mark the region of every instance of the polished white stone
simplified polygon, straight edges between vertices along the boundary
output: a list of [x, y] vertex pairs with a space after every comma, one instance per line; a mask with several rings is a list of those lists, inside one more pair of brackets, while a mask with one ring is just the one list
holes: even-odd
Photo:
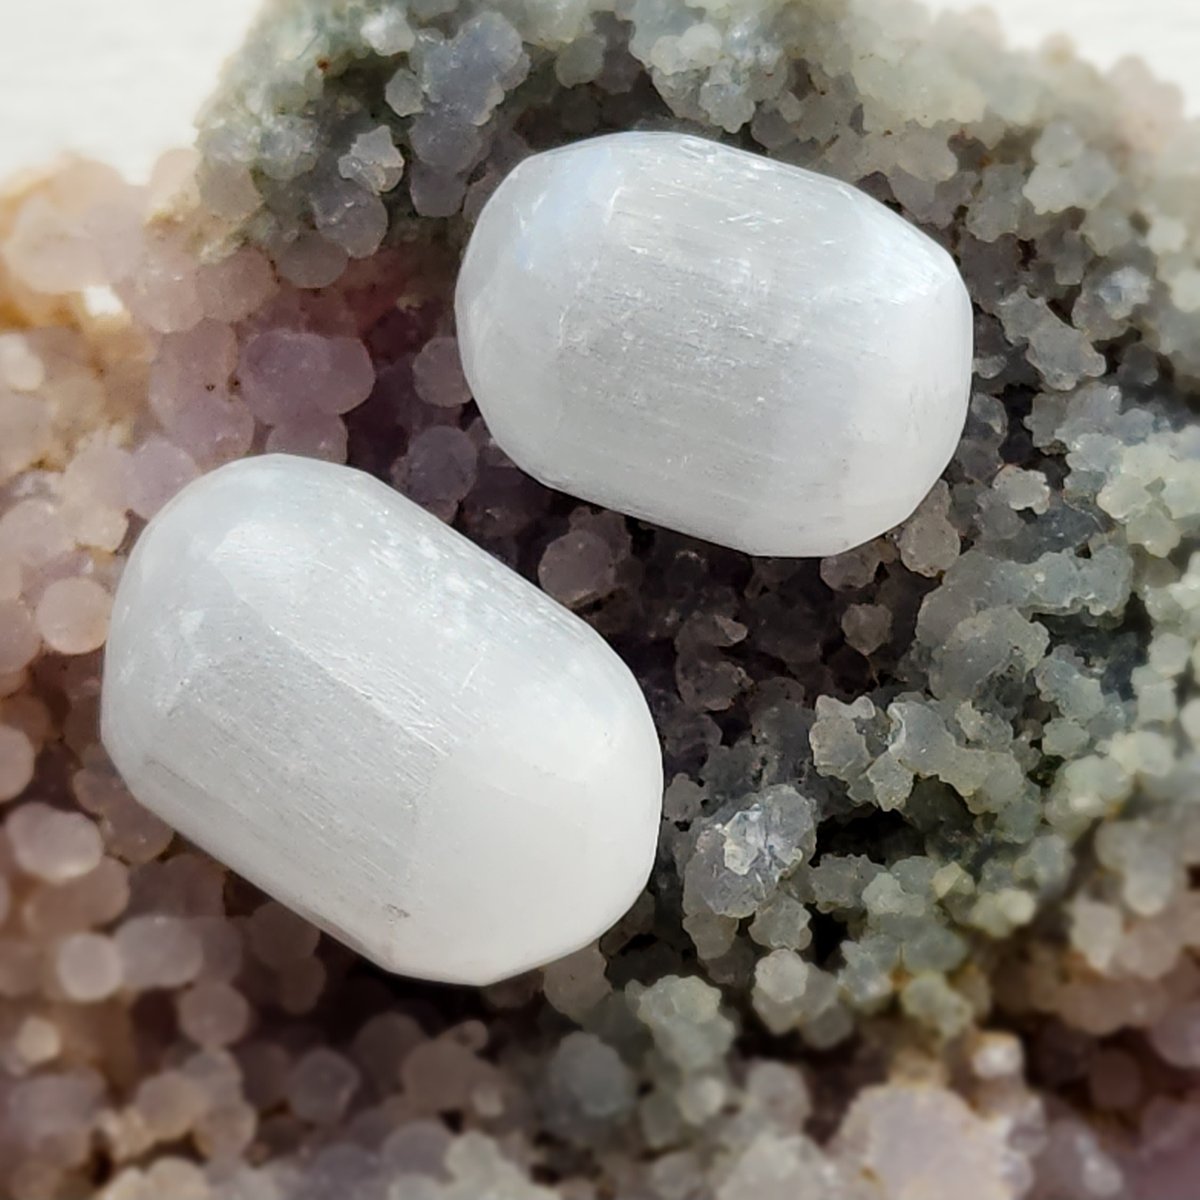
[[284, 455], [238, 461], [192, 483], [153, 520], [136, 545], [116, 594], [102, 686], [102, 741], [135, 796], [197, 844], [283, 902], [389, 970], [432, 979], [480, 985], [565, 955], [595, 938], [620, 917], [641, 890], [653, 861], [661, 806], [662, 765], [655, 729], [636, 680], [599, 635], [514, 572], [382, 483], [346, 468]]
[[756, 554], [827, 555], [858, 545], [908, 517], [946, 466], [964, 426], [972, 366], [972, 310], [964, 284], [949, 253], [884, 205], [846, 184], [759, 156], [676, 133], [632, 133], [601, 137], [528, 158], [506, 177], [480, 214], [461, 268], [456, 299], [459, 344], [467, 377], [494, 438], [518, 464], [549, 486], [656, 523]]

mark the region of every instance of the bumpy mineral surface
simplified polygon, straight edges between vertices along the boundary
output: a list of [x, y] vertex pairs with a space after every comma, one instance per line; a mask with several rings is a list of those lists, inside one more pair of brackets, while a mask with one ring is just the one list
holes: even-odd
[[[1058, 45], [1035, 57], [1005, 51], [983, 18], [933, 20], [901, 0], [582, 0], [290, 1], [269, 7], [202, 119], [198, 149], [167, 156], [147, 188], [131, 188], [102, 165], [74, 161], [7, 195], [0, 206], [0, 906], [0, 1189], [19, 1200], [341, 1200], [744, 1200], [1193, 1200], [1200, 1175], [1200, 691], [1200, 427], [1200, 129], [1181, 120], [1177, 95], [1130, 62], [1103, 77]], [[589, 620], [631, 665], [650, 699], [666, 751], [668, 782], [658, 863], [645, 896], [600, 943], [522, 979], [479, 992], [424, 987], [383, 976], [185, 844], [133, 802], [97, 746], [98, 676], [113, 586], [142, 523], [200, 471], [265, 448], [348, 461], [388, 481]], [[976, 352], [968, 427], [949, 468], [911, 519], [868, 545], [820, 562], [748, 558], [564, 498], [520, 473], [489, 438], [460, 369], [450, 306], [458, 257], [487, 195], [523, 156], [583, 137], [628, 128], [686, 130], [852, 182], [899, 211], [954, 254], [974, 300]]]

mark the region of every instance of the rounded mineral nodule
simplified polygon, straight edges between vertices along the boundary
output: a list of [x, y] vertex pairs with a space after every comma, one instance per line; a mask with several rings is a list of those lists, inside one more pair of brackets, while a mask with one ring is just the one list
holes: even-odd
[[593, 940], [625, 912], [650, 874], [658, 833], [662, 788], [661, 754], [649, 709], [633, 676], [596, 632], [495, 559], [379, 481], [347, 468], [285, 456], [268, 456], [228, 465], [191, 484], [150, 523], [132, 553], [115, 597], [102, 694], [102, 739], [133, 793], [159, 816], [273, 896], [388, 969], [434, 980], [483, 984], [553, 960]]
[[496, 440], [517, 463], [545, 484], [628, 514], [756, 555], [832, 555], [866, 541], [909, 517], [945, 467], [963, 430], [971, 381], [973, 330], [970, 296], [949, 253], [874, 198], [837, 180], [698, 138], [674, 133], [632, 132], [597, 138], [527, 158], [502, 182], [481, 213], [460, 271], [456, 296], [458, 331], [466, 378]]

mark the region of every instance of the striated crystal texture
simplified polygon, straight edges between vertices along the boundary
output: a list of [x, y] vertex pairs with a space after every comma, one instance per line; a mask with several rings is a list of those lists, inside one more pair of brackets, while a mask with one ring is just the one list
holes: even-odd
[[632, 904], [650, 871], [658, 830], [662, 784], [660, 749], [647, 706], [631, 674], [596, 632], [496, 560], [383, 484], [341, 466], [272, 455], [228, 465], [190, 485], [151, 523], [134, 550], [116, 596], [104, 678], [101, 734], [134, 795], [190, 838], [302, 914], [390, 970], [451, 982], [489, 983], [573, 951], [598, 936]]
[[942, 248], [879, 202], [839, 181], [687, 135], [635, 132], [599, 138], [525, 159], [500, 185], [479, 217], [460, 273], [455, 303], [466, 377], [496, 440], [524, 469], [551, 486], [662, 525], [758, 555], [833, 555], [864, 542], [909, 517], [949, 461], [964, 425], [972, 366], [972, 307], [954, 262]]

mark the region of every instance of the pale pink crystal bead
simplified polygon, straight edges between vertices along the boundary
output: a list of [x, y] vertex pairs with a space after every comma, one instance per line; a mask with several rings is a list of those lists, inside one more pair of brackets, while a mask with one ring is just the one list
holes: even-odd
[[243, 397], [256, 417], [270, 425], [296, 420], [313, 410], [330, 414], [341, 414], [364, 402], [374, 385], [374, 370], [365, 347], [358, 339], [279, 329], [256, 335], [243, 348], [239, 370]]
[[195, 326], [205, 315], [197, 283], [197, 261], [178, 244], [163, 237], [149, 242], [134, 274], [118, 288], [118, 294], [134, 316], [150, 328], [163, 333], [183, 331]]
[[179, 490], [199, 474], [195, 461], [182, 449], [164, 438], [152, 436], [134, 451], [132, 458], [130, 508], [140, 516], [148, 520]]
[[270, 298], [278, 288], [274, 272], [263, 253], [251, 247], [243, 247], [219, 261], [201, 266], [197, 275], [197, 287], [201, 304], [207, 317], [222, 321], [235, 322], [243, 319], [260, 309]]
[[35, 571], [73, 550], [75, 545], [58, 506], [43, 498], [30, 498], [15, 505], [0, 517], [0, 558], [9, 557], [26, 568]]
[[47, 404], [38, 397], [0, 388], [0, 484], [5, 482], [37, 462], [49, 447], [51, 431], [50, 413]]
[[36, 755], [33, 743], [23, 730], [6, 725], [0, 725], [0, 802], [6, 802], [19, 796], [32, 781]]
[[437, 337], [430, 340], [418, 353], [413, 362], [414, 387], [422, 401], [433, 406], [443, 408], [460, 408], [471, 400], [471, 394], [463, 372], [456, 338]]
[[338, 463], [345, 463], [347, 454], [347, 431], [344, 423], [338, 416], [314, 411], [303, 417], [281, 423], [273, 428], [266, 439], [266, 451], [288, 453]]
[[28, 338], [21, 333], [0, 333], [0, 383], [19, 392], [33, 392], [41, 387], [46, 377], [45, 366], [31, 346]]
[[205, 319], [189, 331], [164, 337], [151, 371], [149, 386], [150, 407], [173, 443], [185, 451], [197, 462], [213, 466], [246, 454], [253, 440], [253, 417], [243, 403], [230, 395], [229, 383], [237, 361], [237, 341], [229, 325]]
[[126, 533], [129, 490], [130, 456], [125, 449], [97, 440], [84, 446], [64, 471], [62, 479], [63, 514], [76, 541], [83, 545], [111, 551], [118, 549]]
[[55, 958], [55, 971], [59, 985], [68, 998], [81, 1003], [94, 1003], [107, 998], [120, 987], [122, 980], [122, 962], [115, 945], [109, 937], [97, 933], [83, 932], [69, 936], [59, 945]]
[[33, 660], [41, 646], [41, 637], [32, 615], [24, 603], [18, 599], [0, 600], [0, 675], [7, 676], [20, 671]]
[[39, 601], [35, 615], [39, 631], [47, 646], [60, 653], [72, 655], [83, 654], [99, 648], [105, 640], [112, 606], [112, 597], [104, 587], [93, 579], [78, 577], [57, 580], [49, 585]]
[[17, 863], [26, 874], [53, 884], [62, 884], [90, 873], [101, 861], [103, 850], [100, 834], [93, 822], [82, 813], [61, 811], [38, 800], [21, 806], [8, 817], [5, 827]]
[[316, 233], [302, 233], [298, 238], [281, 249], [277, 255], [277, 264], [281, 275], [296, 287], [308, 289], [322, 288], [332, 283], [340, 277], [349, 262], [349, 256], [343, 248]]
[[433, 426], [417, 434], [396, 473], [396, 484], [412, 499], [446, 521], [452, 517], [459, 502], [465, 498], [477, 479], [478, 451], [466, 432], [456, 426]]

